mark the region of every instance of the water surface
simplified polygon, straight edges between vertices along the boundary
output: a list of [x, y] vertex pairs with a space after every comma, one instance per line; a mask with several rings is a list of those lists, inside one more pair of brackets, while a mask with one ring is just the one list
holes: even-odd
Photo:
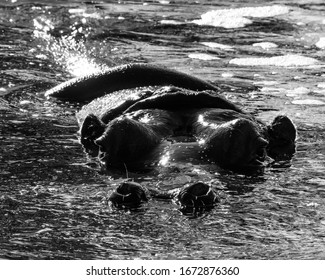
[[[0, 250], [0, 257], [12, 259], [305, 259], [325, 259], [325, 152], [324, 148], [325, 130], [324, 106], [325, 102], [325, 16], [325, 7], [322, 1], [228, 1], [71, 1], [19, 0], [0, 2]], [[117, 210], [108, 206], [106, 198], [126, 174], [104, 174], [93, 160], [86, 156], [78, 142], [75, 114], [81, 105], [47, 100], [43, 94], [45, 90], [71, 78], [128, 62], [143, 62], [154, 63], [191, 74], [221, 86], [226, 97], [268, 123], [278, 114], [286, 114], [294, 121], [298, 129], [297, 152], [291, 161], [281, 162], [265, 170], [265, 174], [255, 177], [245, 176], [219, 170], [210, 166], [184, 164], [180, 166], [181, 173], [164, 172], [159, 176], [139, 175], [134, 179], [147, 185], [163, 189], [171, 189], [199, 179], [210, 182], [220, 193], [221, 203], [210, 212], [195, 218], [185, 217], [171, 200], [152, 200], [140, 210], [134, 212]], [[227, 22], [227, 14], [231, 14], [234, 21]]]

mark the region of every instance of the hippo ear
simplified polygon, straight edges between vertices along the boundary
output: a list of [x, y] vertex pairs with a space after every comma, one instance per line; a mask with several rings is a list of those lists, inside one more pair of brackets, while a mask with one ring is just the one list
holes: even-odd
[[279, 141], [289, 143], [287, 142], [291, 143], [295, 141], [297, 132], [295, 127], [293, 123], [288, 117], [283, 115], [278, 115], [268, 127], [268, 132], [270, 137], [279, 142]]
[[106, 125], [96, 116], [92, 114], [89, 114], [85, 119], [81, 127], [80, 132], [80, 139], [81, 143], [84, 147], [88, 153], [92, 154], [94, 153], [98, 153], [98, 147], [95, 143], [95, 139], [96, 139], [102, 135], [105, 130]]
[[276, 117], [272, 123], [268, 127], [269, 144], [267, 148], [268, 155], [274, 159], [279, 160], [286, 160], [291, 158], [295, 152], [295, 142], [297, 135], [296, 127], [290, 119], [286, 116], [281, 115]]

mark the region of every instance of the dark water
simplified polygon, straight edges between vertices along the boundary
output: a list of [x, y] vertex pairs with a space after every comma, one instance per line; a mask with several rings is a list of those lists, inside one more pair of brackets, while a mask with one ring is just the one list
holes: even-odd
[[[325, 259], [325, 119], [324, 115], [325, 93], [325, 17], [324, 1], [230, 1], [111, 1], [18, 1], [1, 1], [0, 10], [0, 257], [14, 259]], [[222, 86], [227, 97], [269, 123], [277, 114], [284, 113], [294, 120], [298, 130], [297, 151], [292, 160], [267, 169], [262, 176], [252, 177], [217, 171], [211, 166], [182, 164], [180, 173], [166, 172], [158, 176], [138, 176], [135, 180], [142, 181], [148, 186], [170, 189], [199, 179], [211, 182], [220, 193], [221, 203], [210, 212], [193, 219], [181, 214], [177, 205], [170, 201], [152, 200], [136, 213], [112, 209], [105, 199], [126, 174], [105, 175], [83, 152], [77, 140], [77, 123], [74, 115], [80, 105], [66, 104], [44, 99], [44, 90], [72, 77], [128, 62], [144, 62], [155, 63], [192, 74]], [[222, 12], [214, 26], [196, 24], [192, 22], [208, 11], [232, 8], [228, 13], [229, 22]], [[253, 9], [237, 10], [244, 7], [260, 7]]]

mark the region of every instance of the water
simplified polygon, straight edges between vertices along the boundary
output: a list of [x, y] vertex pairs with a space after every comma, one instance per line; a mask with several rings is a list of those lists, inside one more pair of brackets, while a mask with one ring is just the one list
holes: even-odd
[[[19, 0], [1, 2], [0, 7], [0, 209], [0, 257], [12, 259], [325, 259], [325, 153], [324, 148], [325, 130], [324, 106], [325, 102], [325, 45], [325, 7], [322, 1], [231, 1], [120, 1], [72, 1]], [[170, 189], [199, 179], [211, 182], [221, 195], [221, 203], [210, 212], [195, 218], [182, 215], [177, 204], [166, 200], [152, 200], [139, 211], [133, 212], [112, 209], [107, 203], [107, 197], [126, 174], [104, 174], [93, 161], [85, 155], [77, 140], [77, 123], [74, 115], [81, 105], [61, 103], [43, 98], [44, 91], [69, 78], [128, 62], [150, 62], [189, 73], [222, 86], [227, 97], [269, 123], [277, 114], [284, 113], [294, 120], [298, 130], [297, 151], [292, 160], [267, 169], [262, 176], [252, 177], [219, 171], [210, 166], [180, 165], [181, 173], [166, 172], [159, 175], [139, 175], [134, 179], [148, 186]], [[206, 12], [228, 8], [233, 20], [229, 23], [224, 12]]]

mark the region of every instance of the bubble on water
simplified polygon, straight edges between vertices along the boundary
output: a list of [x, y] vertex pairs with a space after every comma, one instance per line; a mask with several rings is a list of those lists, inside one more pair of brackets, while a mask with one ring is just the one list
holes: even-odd
[[201, 53], [193, 53], [188, 55], [190, 57], [188, 58], [203, 60], [207, 60], [205, 61], [212, 60], [217, 60], [221, 59], [219, 58], [218, 57], [207, 54]]
[[244, 27], [254, 22], [250, 18], [258, 18], [271, 17], [288, 13], [289, 12], [289, 8], [279, 5], [271, 5], [273, 6], [257, 7], [248, 7], [231, 9], [213, 10], [201, 15], [201, 19], [191, 21], [199, 25], [208, 25], [217, 27], [232, 28], [237, 28]]
[[290, 54], [281, 56], [265, 57], [255, 57], [239, 58], [231, 59], [228, 63], [233, 64], [244, 66], [279, 66], [283, 67], [296, 66], [308, 66], [318, 64], [319, 62], [318, 60], [300, 55], [299, 55]]

